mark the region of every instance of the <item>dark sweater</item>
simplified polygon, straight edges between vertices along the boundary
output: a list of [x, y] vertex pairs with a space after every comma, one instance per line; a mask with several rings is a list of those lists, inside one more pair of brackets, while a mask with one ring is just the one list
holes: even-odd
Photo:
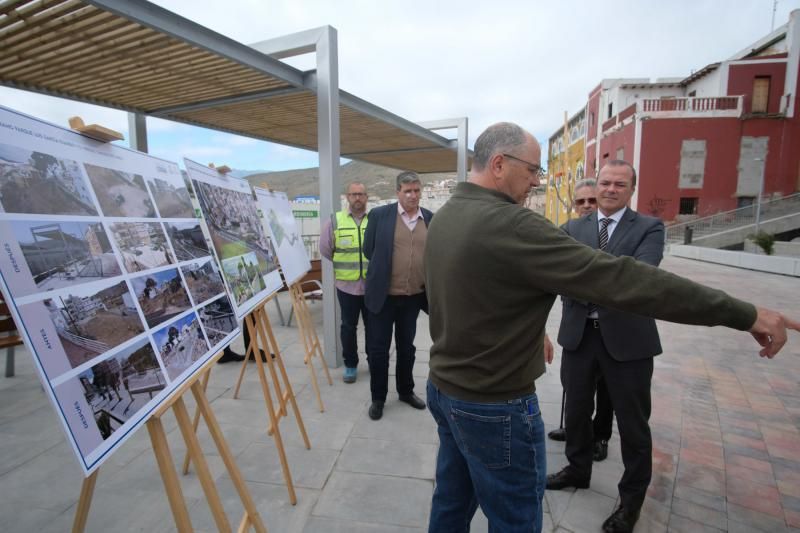
[[445, 393], [463, 401], [494, 402], [518, 398], [535, 391], [534, 380], [544, 372], [543, 342], [546, 320], [556, 295], [563, 295], [621, 310], [675, 322], [709, 326], [722, 325], [741, 330], [748, 330], [756, 319], [756, 310], [751, 304], [628, 257], [617, 258], [578, 243], [541, 216], [516, 204], [507, 195], [469, 183], [459, 183], [451, 198], [437, 213], [429, 228], [425, 253], [426, 287], [430, 311], [430, 331], [433, 342], [430, 355], [430, 380]]

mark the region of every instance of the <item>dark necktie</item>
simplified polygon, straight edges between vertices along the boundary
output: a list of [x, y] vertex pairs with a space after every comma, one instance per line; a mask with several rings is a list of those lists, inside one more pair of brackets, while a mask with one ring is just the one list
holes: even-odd
[[[609, 218], [605, 218], [600, 220], [599, 241], [599, 250], [604, 251], [607, 247], [609, 238], [608, 233], [608, 227], [610, 223], [614, 220]], [[590, 302], [588, 305], [588, 314], [591, 315], [597, 312], [597, 305]]]

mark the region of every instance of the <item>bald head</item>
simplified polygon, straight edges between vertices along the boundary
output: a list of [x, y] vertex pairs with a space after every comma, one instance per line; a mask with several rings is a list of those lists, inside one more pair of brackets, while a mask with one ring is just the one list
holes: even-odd
[[505, 193], [518, 203], [524, 203], [531, 189], [539, 184], [541, 150], [539, 144], [531, 134], [515, 124], [507, 122], [501, 122], [488, 127], [476, 140], [469, 182]]

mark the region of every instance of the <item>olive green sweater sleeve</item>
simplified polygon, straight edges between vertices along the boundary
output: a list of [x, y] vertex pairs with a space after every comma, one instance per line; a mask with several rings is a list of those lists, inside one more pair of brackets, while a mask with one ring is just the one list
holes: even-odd
[[713, 289], [628, 257], [615, 257], [583, 245], [557, 229], [545, 219], [528, 210], [520, 210], [513, 221], [514, 233], [503, 239], [503, 246], [513, 257], [535, 258], [536, 268], [527, 270], [527, 281], [543, 290], [662, 320], [687, 324], [713, 326], [720, 325], [739, 330], [748, 330], [756, 320], [756, 311], [753, 305], [730, 296], [722, 291]]

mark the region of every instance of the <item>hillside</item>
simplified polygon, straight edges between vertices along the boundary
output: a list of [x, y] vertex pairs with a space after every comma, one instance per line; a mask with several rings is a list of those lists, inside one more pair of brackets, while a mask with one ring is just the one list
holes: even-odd
[[[392, 168], [357, 161], [353, 161], [340, 167], [340, 176], [343, 189], [348, 184], [353, 181], [362, 181], [366, 186], [370, 197], [374, 199], [389, 199], [395, 197], [396, 184], [396, 177], [400, 171]], [[300, 195], [312, 195], [319, 196], [318, 167], [286, 171], [251, 174], [245, 178], [254, 186], [267, 186], [273, 190], [285, 192], [291, 200]], [[420, 175], [423, 185], [429, 183], [455, 177], [455, 173], [433, 173]]]

